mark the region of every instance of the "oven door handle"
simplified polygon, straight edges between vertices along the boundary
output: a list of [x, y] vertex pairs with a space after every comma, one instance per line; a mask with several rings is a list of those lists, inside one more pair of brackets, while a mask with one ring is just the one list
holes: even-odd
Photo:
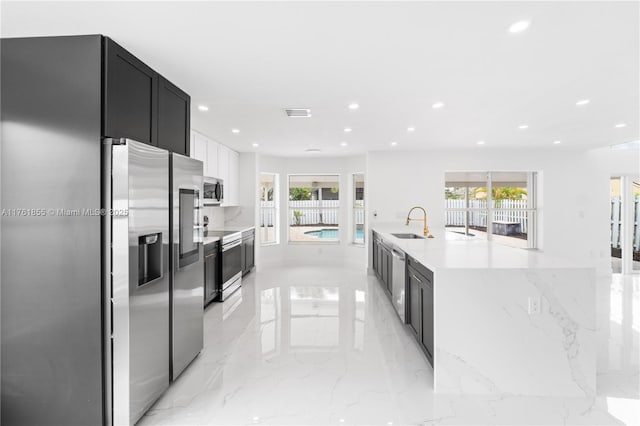
[[222, 250], [222, 252], [224, 252], [230, 249], [238, 246], [241, 245], [242, 241], [243, 240], [236, 240], [238, 241], [228, 243], [228, 244], [223, 245]]

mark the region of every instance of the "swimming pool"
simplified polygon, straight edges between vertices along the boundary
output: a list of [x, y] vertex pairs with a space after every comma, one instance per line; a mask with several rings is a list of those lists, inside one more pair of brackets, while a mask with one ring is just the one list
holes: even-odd
[[[339, 231], [338, 229], [323, 229], [319, 230], [305, 232], [305, 235], [307, 235], [325, 239], [338, 239]], [[356, 230], [356, 239], [360, 240], [364, 238], [364, 230]]]

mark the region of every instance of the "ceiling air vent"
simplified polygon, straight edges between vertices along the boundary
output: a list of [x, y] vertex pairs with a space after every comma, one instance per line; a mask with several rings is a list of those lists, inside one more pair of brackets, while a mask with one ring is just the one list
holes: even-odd
[[288, 117], [295, 118], [307, 118], [311, 117], [311, 111], [310, 109], [298, 108], [293, 108], [289, 109], [285, 109], [285, 111]]

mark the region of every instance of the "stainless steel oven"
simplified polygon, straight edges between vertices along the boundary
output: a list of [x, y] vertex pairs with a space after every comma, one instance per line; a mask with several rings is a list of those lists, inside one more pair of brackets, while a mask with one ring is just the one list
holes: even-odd
[[241, 286], [242, 276], [242, 267], [241, 263], [242, 251], [242, 235], [239, 231], [222, 236], [222, 254], [221, 258], [222, 268], [222, 286], [220, 300], [223, 301]]

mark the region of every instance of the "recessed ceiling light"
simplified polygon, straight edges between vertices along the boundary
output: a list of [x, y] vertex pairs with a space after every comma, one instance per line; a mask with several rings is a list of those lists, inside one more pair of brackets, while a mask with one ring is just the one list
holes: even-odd
[[321, 150], [317, 148], [308, 148], [310, 149], [306, 149], [305, 152], [311, 154], [316, 154], [321, 152]]
[[620, 123], [618, 124], [617, 124], [613, 127], [618, 128], [622, 128], [626, 127], [626, 123]]
[[522, 125], [521, 125], [517, 128], [522, 129], [523, 129], [523, 130], [528, 128], [529, 126], [525, 124], [524, 124]]
[[357, 103], [353, 103], [349, 104], [348, 108], [352, 110], [357, 110], [359, 108], [359, 104]]
[[397, 146], [397, 142], [394, 141], [389, 144], [392, 146]]
[[352, 131], [352, 129], [348, 127], [346, 128], [344, 128], [344, 132], [348, 133]]
[[408, 127], [407, 130], [407, 132], [413, 132], [415, 131], [415, 127]]
[[205, 105], [200, 105], [199, 104], [198, 109], [201, 111], [205, 112], [209, 110], [209, 108]]
[[340, 145], [344, 147], [348, 145], [347, 142], [341, 142]]
[[432, 105], [432, 108], [437, 109], [441, 108], [445, 105], [444, 104], [443, 102], [437, 102]]
[[235, 128], [230, 131], [235, 134], [241, 133], [240, 132], [240, 130], [239, 129], [235, 129]]
[[256, 416], [251, 419], [255, 422], [257, 422], [261, 419], [260, 418]]
[[484, 145], [485, 143], [485, 141], [481, 141], [483, 140], [479, 141], [478, 140], [477, 145]]
[[562, 143], [560, 140], [557, 140], [553, 141], [553, 144], [558, 145]]
[[578, 106], [582, 106], [586, 105], [590, 103], [590, 100], [588, 99], [584, 99], [576, 102], [577, 107]]
[[525, 30], [530, 26], [530, 22], [528, 21], [518, 21], [520, 22], [513, 23], [509, 28], [509, 32], [512, 33], [517, 33], [521, 32]]
[[345, 421], [345, 420], [341, 418], [340, 420], [339, 418], [339, 422], [341, 423], [344, 423]]
[[252, 143], [252, 146], [255, 147], [259, 147], [259, 144], [257, 143]]

